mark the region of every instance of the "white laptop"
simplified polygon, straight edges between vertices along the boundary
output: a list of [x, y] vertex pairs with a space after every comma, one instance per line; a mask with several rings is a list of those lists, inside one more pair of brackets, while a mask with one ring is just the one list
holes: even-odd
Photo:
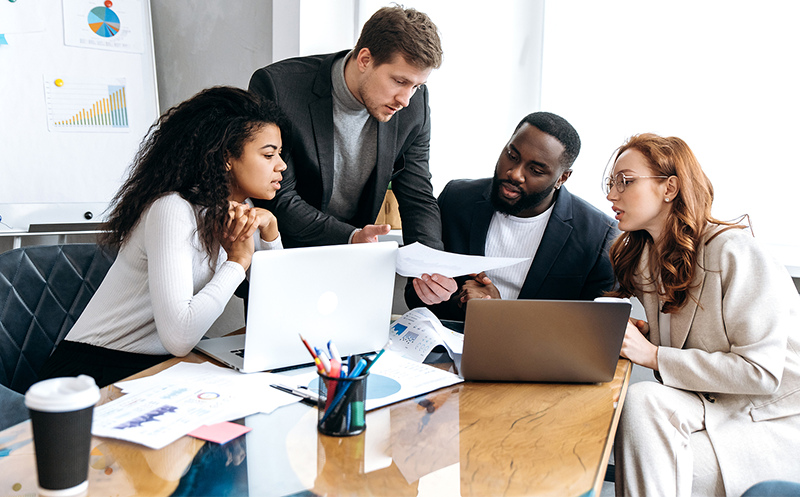
[[382, 242], [262, 251], [254, 253], [250, 269], [248, 309], [245, 335], [200, 340], [196, 349], [242, 372], [257, 372], [312, 363], [312, 358], [300, 339], [301, 334], [312, 346], [325, 347], [331, 339], [343, 356], [373, 352], [385, 346], [388, 341], [398, 246], [396, 242]]

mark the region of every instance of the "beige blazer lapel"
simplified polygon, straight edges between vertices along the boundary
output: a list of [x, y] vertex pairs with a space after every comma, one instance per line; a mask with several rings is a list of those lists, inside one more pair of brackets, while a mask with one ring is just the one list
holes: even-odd
[[645, 310], [650, 331], [648, 337], [651, 343], [657, 346], [660, 346], [660, 336], [658, 320], [659, 306], [658, 297], [649, 267], [649, 247], [645, 246], [640, 257], [639, 266], [639, 273], [641, 276], [642, 294], [638, 297]]
[[[681, 349], [685, 343], [695, 315], [706, 271], [700, 266], [704, 266], [705, 246], [703, 241], [698, 249], [698, 261], [701, 261], [696, 270], [690, 290], [690, 298], [681, 310], [670, 315], [670, 346]], [[649, 267], [649, 247], [645, 247], [642, 253], [639, 264], [639, 271], [642, 276], [642, 293], [640, 300], [646, 311], [650, 330], [649, 337], [650, 342], [660, 347], [659, 311], [660, 306], [654, 282]]]
[[704, 237], [698, 248], [696, 269], [691, 286], [689, 290], [690, 296], [682, 309], [678, 312], [671, 315], [670, 328], [670, 334], [671, 346], [677, 348], [683, 348], [696, 313], [701, 293], [705, 275], [705, 243], [706, 237]]

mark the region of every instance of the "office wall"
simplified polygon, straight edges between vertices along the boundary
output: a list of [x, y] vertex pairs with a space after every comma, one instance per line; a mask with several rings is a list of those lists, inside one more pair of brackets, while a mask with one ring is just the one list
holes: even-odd
[[273, 2], [268, 0], [239, 0], [227, 2], [212, 0], [192, 0], [177, 2], [173, 0], [151, 0], [153, 28], [160, 107], [163, 111], [193, 95], [204, 88], [216, 85], [230, 85], [245, 88], [254, 69], [270, 63], [273, 49], [272, 38], [272, 16]]
[[355, 0], [238, 0], [231, 2], [221, 2], [217, 0], [193, 0], [178, 2], [171, 0], [151, 0], [153, 13], [153, 26], [160, 106], [163, 111], [209, 86], [226, 85], [247, 88], [250, 77], [255, 70], [272, 62], [295, 56], [341, 50], [354, 46]]
[[571, 0], [570, 2], [547, 1], [543, 66], [542, 106], [571, 119], [581, 135], [584, 147], [566, 186], [610, 214], [610, 208], [600, 188], [604, 168], [613, 150], [633, 133], [650, 132], [681, 137], [691, 146], [715, 188], [714, 216], [729, 220], [747, 212], [751, 217], [756, 237], [769, 246], [785, 265], [800, 268], [800, 214], [796, 200], [800, 177], [800, 160], [794, 149], [800, 129], [797, 116], [800, 111], [800, 73], [797, 68], [800, 33], [796, 27], [800, 14], [800, 3], [782, 0], [753, 3], [741, 0], [676, 0], [665, 2]]

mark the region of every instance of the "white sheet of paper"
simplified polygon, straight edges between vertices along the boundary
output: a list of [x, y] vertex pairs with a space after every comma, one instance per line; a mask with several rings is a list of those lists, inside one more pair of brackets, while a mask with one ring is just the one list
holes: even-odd
[[529, 258], [501, 258], [466, 255], [450, 253], [433, 249], [416, 242], [410, 245], [404, 246], [399, 249], [396, 266], [396, 272], [402, 276], [415, 278], [425, 274], [439, 274], [452, 278], [469, 274], [476, 274], [484, 271], [518, 264], [531, 259]]
[[451, 358], [456, 354], [461, 354], [463, 349], [463, 334], [455, 332], [443, 326], [438, 318], [428, 308], [420, 307], [407, 312], [391, 325], [390, 334], [391, 345], [389, 349], [417, 362], [422, 362], [436, 345], [442, 345], [446, 347]]
[[281, 406], [297, 402], [300, 398], [269, 387], [280, 378], [271, 373], [244, 374], [208, 363], [199, 364], [181, 363], [150, 377], [118, 383], [125, 396], [95, 408], [92, 429], [93, 435], [126, 440], [157, 449], [166, 446], [199, 426], [237, 419], [259, 412], [269, 413]]

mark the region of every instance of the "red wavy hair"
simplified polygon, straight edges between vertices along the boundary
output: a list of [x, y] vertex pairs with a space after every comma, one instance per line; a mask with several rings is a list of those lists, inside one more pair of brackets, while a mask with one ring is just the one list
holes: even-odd
[[637, 286], [638, 268], [643, 249], [648, 246], [651, 279], [643, 284], [654, 284], [660, 280], [660, 286], [656, 285], [660, 300], [664, 303], [661, 312], [668, 313], [677, 311], [686, 304], [697, 265], [697, 248], [710, 224], [741, 228], [745, 226], [718, 220], [711, 216], [711, 207], [713, 200], [713, 186], [703, 171], [695, 155], [684, 141], [676, 137], [663, 137], [648, 132], [631, 137], [613, 153], [613, 165], [625, 150], [633, 149], [645, 156], [654, 175], [677, 176], [679, 190], [672, 203], [660, 243], [656, 245], [648, 232], [644, 230], [623, 233], [614, 243], [609, 252], [618, 287], [607, 295], [618, 297], [632, 297]]

